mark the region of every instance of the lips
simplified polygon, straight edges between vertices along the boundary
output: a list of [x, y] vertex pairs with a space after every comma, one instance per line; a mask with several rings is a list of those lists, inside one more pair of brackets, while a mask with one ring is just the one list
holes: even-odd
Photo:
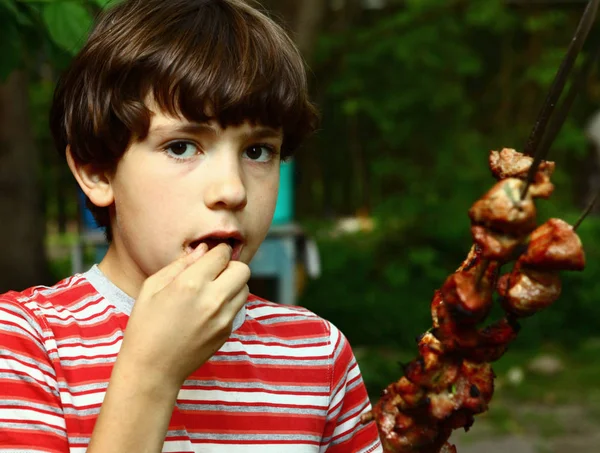
[[189, 243], [188, 247], [193, 250], [203, 243], [207, 244], [209, 251], [222, 243], [226, 243], [232, 247], [232, 260], [239, 260], [244, 243], [243, 235], [236, 231], [232, 232], [214, 232], [192, 241]]

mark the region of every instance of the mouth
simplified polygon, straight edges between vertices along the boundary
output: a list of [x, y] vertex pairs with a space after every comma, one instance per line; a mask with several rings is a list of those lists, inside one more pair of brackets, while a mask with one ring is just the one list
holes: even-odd
[[232, 260], [239, 260], [244, 243], [243, 236], [238, 232], [215, 232], [210, 234], [189, 242], [187, 248], [189, 252], [195, 250], [199, 245], [203, 243], [207, 245], [209, 251], [222, 243], [228, 244], [232, 249]]

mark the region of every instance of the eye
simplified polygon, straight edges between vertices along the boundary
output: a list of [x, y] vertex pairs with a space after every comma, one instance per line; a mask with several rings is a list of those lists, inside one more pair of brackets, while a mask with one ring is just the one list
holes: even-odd
[[177, 141], [169, 144], [164, 148], [165, 152], [171, 157], [178, 159], [188, 159], [198, 154], [198, 146], [192, 142], [186, 141]]
[[260, 144], [249, 146], [244, 152], [244, 155], [249, 159], [256, 162], [267, 162], [273, 159], [276, 154], [275, 148], [270, 145]]

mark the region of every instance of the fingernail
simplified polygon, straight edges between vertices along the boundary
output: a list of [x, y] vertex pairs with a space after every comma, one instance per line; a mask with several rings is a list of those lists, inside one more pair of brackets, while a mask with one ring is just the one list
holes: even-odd
[[198, 245], [194, 251], [195, 256], [196, 255], [202, 255], [208, 251], [208, 245], [204, 243], [201, 243], [199, 246]]

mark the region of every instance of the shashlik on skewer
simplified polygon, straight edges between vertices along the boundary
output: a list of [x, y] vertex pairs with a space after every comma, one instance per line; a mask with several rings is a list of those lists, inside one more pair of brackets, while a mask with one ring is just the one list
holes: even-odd
[[[404, 376], [386, 388], [370, 414], [363, 418], [365, 422], [374, 419], [378, 426], [384, 450], [389, 453], [430, 453], [457, 452], [447, 441], [453, 430], [460, 428], [469, 429], [476, 415], [486, 411], [494, 390], [494, 376], [491, 363], [502, 356], [519, 332], [518, 318], [528, 316], [548, 306], [557, 299], [560, 293], [559, 270], [582, 270], [585, 263], [581, 242], [572, 227], [562, 220], [551, 219], [536, 229], [536, 209], [533, 200], [538, 197], [548, 197], [553, 189], [550, 177], [555, 168], [553, 162], [542, 162], [525, 198], [518, 198], [533, 159], [510, 149], [490, 154], [490, 169], [500, 181], [470, 208], [474, 245], [463, 263], [434, 294], [431, 306], [433, 325], [418, 341], [419, 357], [404, 367]], [[495, 293], [499, 293], [506, 316], [491, 325], [480, 327], [492, 308]], [[499, 277], [499, 268], [517, 258], [512, 272]]]
[[[562, 103], [558, 113], [553, 114], [578, 56], [595, 21], [600, 5], [600, 0], [589, 0], [567, 53], [560, 66], [522, 154], [510, 149], [490, 153], [490, 169], [499, 182], [470, 209], [471, 228], [474, 244], [466, 260], [435, 294], [431, 306], [433, 328], [419, 338], [419, 357], [405, 367], [405, 376], [387, 387], [371, 412], [363, 416], [364, 423], [375, 419], [386, 453], [456, 453], [456, 448], [447, 442], [453, 430], [459, 428], [470, 429], [475, 415], [485, 411], [494, 391], [494, 374], [490, 363], [499, 358], [520, 330], [516, 318], [531, 315], [553, 303], [560, 293], [559, 270], [582, 270], [585, 263], [582, 245], [574, 231], [586, 214], [572, 227], [559, 219], [551, 219], [537, 229], [535, 198], [549, 198], [554, 188], [550, 180], [555, 163], [543, 161], [592, 65], [593, 57], [586, 62]], [[506, 316], [494, 324], [481, 328], [477, 326], [489, 315], [494, 290], [499, 293]], [[498, 279], [500, 267], [517, 259], [512, 271]], [[593, 55], [600, 55], [600, 47]]]

